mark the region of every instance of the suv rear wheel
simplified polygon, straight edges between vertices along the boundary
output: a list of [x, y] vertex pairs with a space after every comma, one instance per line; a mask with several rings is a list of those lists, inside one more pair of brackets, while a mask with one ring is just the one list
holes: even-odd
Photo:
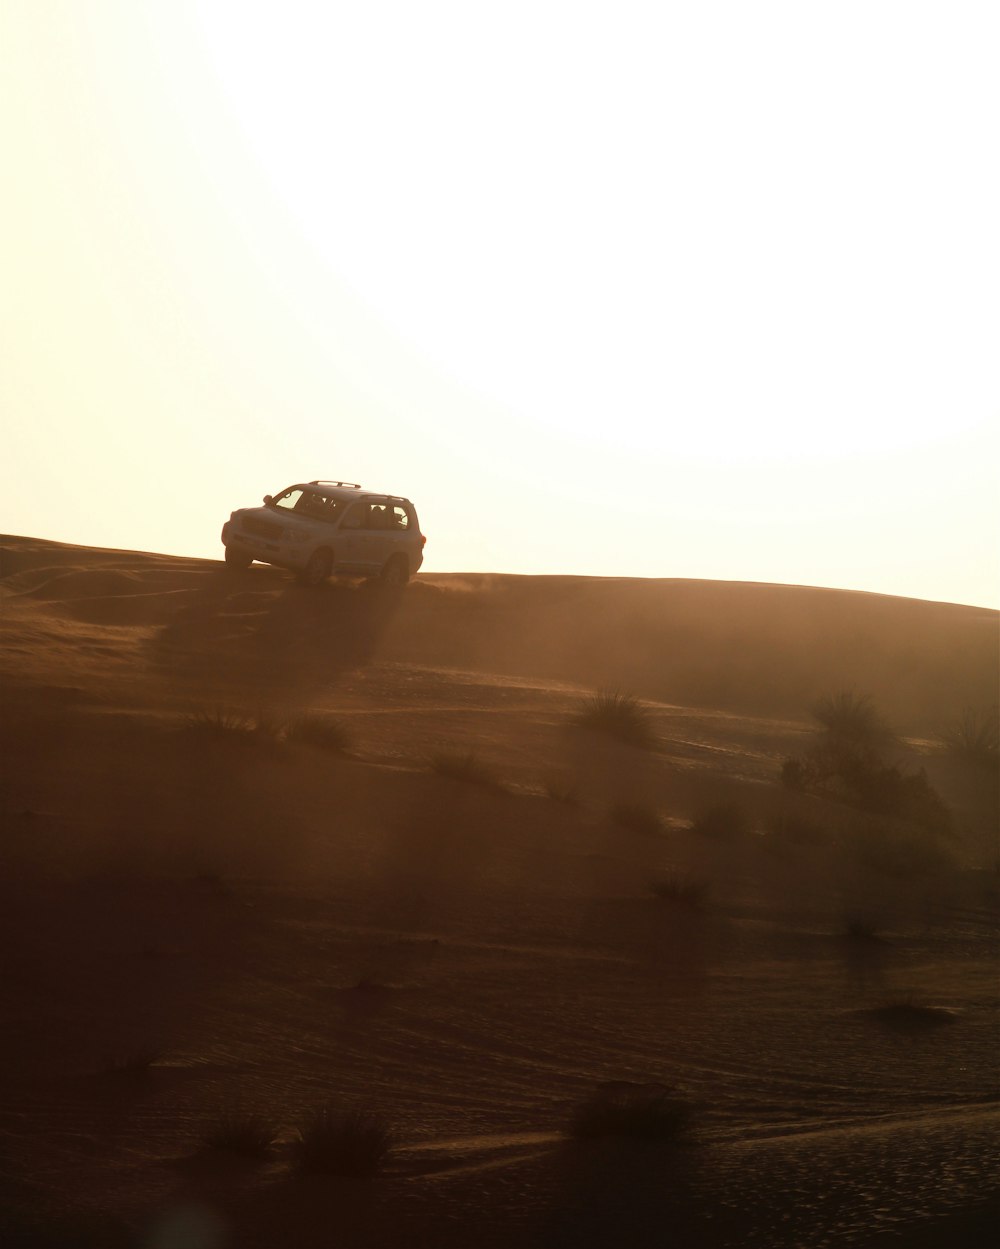
[[395, 555], [388, 560], [381, 571], [380, 580], [382, 584], [389, 587], [400, 588], [409, 581], [409, 564], [405, 555]]

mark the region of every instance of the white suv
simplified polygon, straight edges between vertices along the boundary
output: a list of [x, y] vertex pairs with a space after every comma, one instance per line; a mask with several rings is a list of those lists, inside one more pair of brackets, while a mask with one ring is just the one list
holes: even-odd
[[276, 496], [265, 496], [263, 507], [235, 510], [222, 530], [226, 564], [245, 569], [255, 560], [291, 569], [308, 585], [318, 585], [332, 574], [378, 576], [385, 584], [402, 586], [422, 565], [425, 537], [421, 534], [415, 508], [408, 499], [398, 496], [368, 492], [355, 483], [316, 480], [291, 486]]

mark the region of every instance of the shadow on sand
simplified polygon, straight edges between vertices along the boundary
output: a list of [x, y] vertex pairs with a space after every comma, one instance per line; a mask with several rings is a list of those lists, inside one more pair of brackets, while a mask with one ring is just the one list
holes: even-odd
[[385, 632], [396, 615], [406, 591], [387, 588], [373, 582], [328, 583], [316, 588], [304, 588], [269, 570], [253, 569], [238, 574], [228, 569], [206, 579], [191, 603], [160, 629], [152, 644], [154, 661], [178, 680], [207, 684], [216, 679], [222, 683], [237, 681], [244, 687], [316, 688], [347, 670], [359, 668], [374, 660]]

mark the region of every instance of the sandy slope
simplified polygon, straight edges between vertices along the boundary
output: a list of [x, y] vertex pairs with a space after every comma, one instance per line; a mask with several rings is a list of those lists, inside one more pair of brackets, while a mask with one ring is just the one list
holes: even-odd
[[[6, 1023], [0, 1085], [0, 1242], [27, 1245], [175, 1244], [164, 1229], [199, 1219], [210, 1245], [937, 1245], [986, 1245], [997, 1197], [996, 800], [993, 779], [947, 761], [933, 740], [961, 707], [986, 703], [997, 686], [996, 612], [795, 587], [547, 578], [427, 576], [393, 600], [360, 585], [305, 591], [275, 569], [229, 575], [216, 563], [9, 538], [3, 552], [2, 978]], [[873, 693], [956, 812], [952, 838], [883, 836], [848, 809], [790, 797], [773, 784], [780, 760], [809, 738], [806, 708], [819, 693], [848, 686]], [[570, 1110], [599, 1080], [678, 1083], [697, 1104], [697, 1143], [679, 1154], [615, 1141], [573, 1146], [562, 1135]], [[373, 1185], [297, 1178], [286, 1151], [296, 1121], [324, 1100], [369, 1104], [393, 1119], [401, 1146]], [[302, 746], [200, 738], [183, 730], [189, 713], [222, 708], [285, 721], [314, 710], [335, 712], [355, 739], [347, 759]], [[572, 728], [572, 713], [598, 685], [626, 686], [651, 701], [659, 747], [643, 753]], [[226, 1165], [201, 1147], [203, 1131], [231, 1103], [262, 1108], [283, 1126], [280, 1148], [265, 1166]], [[722, 797], [748, 810], [754, 832], [734, 840], [697, 837], [688, 820]], [[429, 772], [429, 756], [473, 749], [500, 777], [499, 789], [470, 786]], [[668, 871], [707, 882], [705, 911], [672, 908], [651, 895], [649, 884]], [[903, 997], [949, 1009], [919, 1029], [893, 1027], [876, 1010]], [[627, 832], [608, 814], [615, 803], [640, 801], [662, 814], [660, 834]], [[145, 1075], [112, 1074], [113, 1060], [148, 1048], [160, 1055]], [[881, 941], [848, 939], [849, 918], [875, 923]], [[576, 790], [579, 806], [549, 800], [549, 781]]]

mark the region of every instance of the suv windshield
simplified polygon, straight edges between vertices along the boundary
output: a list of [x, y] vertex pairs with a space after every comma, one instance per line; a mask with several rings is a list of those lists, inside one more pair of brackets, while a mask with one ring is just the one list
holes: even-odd
[[301, 487], [292, 487], [275, 497], [271, 503], [274, 507], [290, 511], [316, 519], [333, 522], [338, 517], [343, 505], [343, 500], [335, 498], [320, 491], [308, 490]]

